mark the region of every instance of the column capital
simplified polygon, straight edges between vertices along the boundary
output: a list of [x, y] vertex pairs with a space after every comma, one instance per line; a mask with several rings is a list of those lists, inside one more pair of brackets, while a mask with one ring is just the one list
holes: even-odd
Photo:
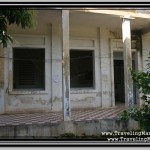
[[120, 16], [120, 18], [122, 18], [124, 20], [132, 20], [136, 18], [133, 18], [133, 17], [129, 15], [124, 15], [126, 16]]

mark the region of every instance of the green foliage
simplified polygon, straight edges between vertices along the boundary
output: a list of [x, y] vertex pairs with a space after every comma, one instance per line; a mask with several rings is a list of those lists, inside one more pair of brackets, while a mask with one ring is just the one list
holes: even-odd
[[35, 19], [36, 13], [36, 11], [35, 10], [31, 10], [27, 8], [1, 8], [0, 11], [0, 45], [1, 43], [3, 47], [6, 47], [9, 40], [12, 41], [12, 37], [8, 31], [8, 25], [15, 24], [18, 26], [21, 26], [23, 29], [28, 28], [34, 27], [36, 23], [34, 17]]
[[138, 121], [139, 125], [141, 129], [146, 131], [150, 131], [150, 104], [146, 102], [143, 104], [143, 106], [138, 109], [137, 109], [135, 113], [137, 114], [135, 115], [131, 114], [133, 115], [131, 116], [134, 120]]
[[146, 131], [150, 131], [150, 101], [145, 101], [142, 106], [138, 107], [133, 107], [128, 109], [127, 112], [125, 109], [126, 113], [123, 113], [123, 112], [119, 114], [119, 118], [122, 120], [126, 120], [130, 118], [131, 118], [138, 122], [140, 129]]
[[134, 83], [138, 89], [140, 93], [141, 93], [145, 96], [149, 94], [150, 94], [150, 57], [147, 57], [149, 58], [145, 61], [149, 62], [147, 64], [147, 71], [143, 72], [143, 71], [136, 73], [135, 71], [131, 70], [131, 75]]
[[145, 72], [142, 72], [136, 73], [133, 71], [131, 71], [132, 78], [137, 88], [138, 88], [140, 93], [146, 94], [150, 94], [150, 72], [149, 71]]
[[128, 120], [129, 119], [129, 115], [127, 110], [124, 110], [124, 111], [118, 114], [119, 119], [124, 120]]
[[142, 130], [149, 131], [150, 131], [150, 98], [148, 97], [150, 94], [150, 57], [148, 57], [147, 64], [147, 71], [143, 72], [143, 71], [136, 73], [135, 71], [131, 70], [131, 74], [133, 81], [135, 85], [138, 89], [140, 91], [138, 92], [142, 94], [141, 100], [142, 98], [143, 102], [142, 106], [129, 108], [129, 110], [125, 111], [120, 114], [119, 113], [119, 118], [123, 120], [126, 119], [128, 119], [130, 117], [136, 121], [138, 122], [139, 126]]

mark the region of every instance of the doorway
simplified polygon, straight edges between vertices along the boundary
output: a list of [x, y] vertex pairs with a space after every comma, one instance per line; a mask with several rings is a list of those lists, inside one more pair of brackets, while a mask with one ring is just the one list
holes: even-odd
[[114, 75], [115, 91], [115, 100], [116, 104], [121, 103], [125, 103], [125, 96], [124, 81], [124, 65], [123, 60], [114, 60]]
[[[125, 104], [125, 87], [124, 83], [125, 85], [124, 80], [124, 66], [123, 53], [116, 53], [118, 52], [114, 53], [114, 83], [115, 97], [115, 101], [116, 105], [121, 104]], [[134, 85], [133, 86], [133, 96], [134, 102], [136, 105], [136, 89]], [[135, 56], [133, 52], [132, 57], [132, 69], [136, 70], [135, 69]]]

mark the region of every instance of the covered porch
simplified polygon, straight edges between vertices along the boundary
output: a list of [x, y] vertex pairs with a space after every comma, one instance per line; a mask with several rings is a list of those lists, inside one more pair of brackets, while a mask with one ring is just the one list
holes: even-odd
[[[6, 114], [0, 115], [0, 126], [4, 126], [11, 125], [13, 126], [18, 125], [23, 125], [40, 124], [51, 123], [53, 124], [58, 123], [63, 121], [63, 112], [48, 112], [44, 113], [42, 112], [39, 112], [35, 113], [24, 113], [10, 114]], [[112, 119], [116, 119], [118, 114], [127, 108], [123, 107], [125, 106], [120, 105], [114, 108], [104, 108], [106, 109], [99, 108], [95, 108], [75, 109], [71, 110], [72, 114], [71, 117], [71, 121], [76, 121], [74, 122], [81, 121], [88, 121], [97, 120]]]
[[117, 116], [118, 112], [119, 113], [126, 108], [122, 106], [119, 106], [115, 108], [102, 109], [98, 108], [92, 109], [82, 109], [74, 110], [70, 111], [72, 112], [71, 120], [66, 122], [63, 121], [63, 112], [47, 113], [39, 113], [41, 112], [36, 113], [14, 114], [10, 114], [0, 115], [0, 139], [39, 139], [37, 138], [44, 139], [56, 139], [62, 135], [65, 134], [73, 134], [79, 136], [84, 136], [82, 135], [90, 136], [99, 135], [103, 132], [120, 131], [132, 130], [138, 128], [137, 123], [132, 120], [124, 121], [119, 120]]
[[[122, 77], [123, 82], [122, 87], [124, 95], [124, 106], [128, 108], [134, 105], [141, 105], [140, 96], [138, 92], [135, 88], [132, 81], [131, 74], [129, 68], [133, 68], [133, 60], [135, 65], [134, 68], [137, 71], [141, 71], [143, 68], [143, 58], [142, 35], [143, 35], [149, 32], [150, 14], [144, 14], [137, 12], [133, 12], [121, 10], [112, 10], [82, 9], [80, 10], [62, 10], [62, 37], [63, 59], [64, 60], [63, 65], [63, 100], [64, 120], [66, 121], [71, 119], [71, 112], [72, 112], [70, 107], [71, 103], [70, 98], [71, 93], [70, 86], [70, 64], [69, 60], [70, 56], [69, 55], [70, 51], [69, 40], [69, 29], [73, 27], [70, 25], [84, 26], [87, 22], [86, 27], [91, 26], [100, 27], [99, 30], [100, 41], [98, 41], [100, 46], [101, 66], [101, 96], [102, 106], [107, 97], [108, 92], [110, 95], [111, 107], [117, 106], [116, 93], [116, 82], [120, 77], [115, 79], [115, 73], [116, 75], [114, 63], [116, 53], [122, 53], [123, 67], [123, 79]], [[105, 33], [103, 30], [104, 25], [106, 30], [107, 29], [113, 33], [111, 34], [115, 34], [113, 38], [110, 35], [110, 46], [108, 51], [105, 51], [106, 45], [102, 38], [106, 39], [105, 38]], [[108, 66], [107, 65], [107, 57], [110, 58], [110, 72], [105, 70]], [[105, 81], [109, 76], [109, 72], [111, 76], [110, 79], [110, 88]]]
[[[17, 34], [15, 40], [17, 41], [7, 49], [0, 54], [6, 56], [6, 58], [0, 60], [1, 70], [0, 75], [0, 113], [3, 114], [1, 119], [4, 125], [8, 122], [9, 125], [17, 122], [11, 120], [18, 120], [24, 116], [28, 121], [18, 121], [25, 123], [33, 122], [32, 119], [36, 122], [43, 122], [38, 115], [41, 116], [40, 113], [31, 114], [31, 118], [27, 119], [30, 115], [28, 112], [37, 112], [44, 111], [43, 115], [47, 116], [49, 124], [52, 121], [56, 122], [77, 120], [96, 119], [100, 119], [113, 118], [122, 107], [118, 108], [116, 100], [115, 77], [114, 61], [116, 56], [121, 53], [121, 61], [124, 61], [124, 74], [123, 81], [124, 87], [123, 91], [124, 95], [123, 107], [128, 107], [134, 104], [133, 95], [133, 86], [130, 74], [128, 68], [132, 66], [132, 51], [135, 55], [136, 71], [143, 69], [142, 42], [142, 35], [149, 32], [150, 15], [146, 14], [146, 15], [140, 13], [111, 10], [82, 9], [78, 10], [72, 9], [60, 10], [46, 9], [48, 10], [39, 10], [38, 22], [39, 22], [37, 30], [25, 30], [19, 29], [14, 26], [11, 28], [14, 35]], [[12, 60], [13, 56], [13, 51], [16, 47], [22, 49], [34, 48], [36, 49], [40, 47], [45, 51], [45, 60], [43, 59], [46, 64], [42, 89], [15, 89], [13, 84], [14, 80], [13, 75], [13, 64]], [[77, 51], [73, 56], [73, 60], [78, 58], [74, 56], [80, 51], [83, 53], [77, 57], [81, 57], [86, 50], [91, 52], [87, 54], [92, 58], [89, 67], [92, 71], [93, 75], [92, 80], [88, 86], [80, 86], [76, 88], [70, 86], [70, 81], [71, 77], [70, 68], [72, 68], [70, 61], [70, 51]], [[137, 93], [136, 104], [140, 104], [140, 100], [137, 92]], [[27, 115], [23, 114], [16, 114], [20, 111], [27, 113]], [[86, 63], [82, 66], [81, 71], [86, 67], [87, 60]], [[10, 117], [14, 118], [9, 121]], [[74, 110], [78, 108], [78, 112]], [[17, 113], [14, 115], [10, 113], [12, 113]], [[10, 115], [4, 115], [9, 113]]]

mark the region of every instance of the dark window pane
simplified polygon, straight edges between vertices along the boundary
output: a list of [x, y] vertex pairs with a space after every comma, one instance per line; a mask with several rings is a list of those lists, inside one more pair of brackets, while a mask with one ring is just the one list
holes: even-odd
[[14, 58], [13, 65], [13, 70], [14, 68], [13, 77], [13, 88], [16, 89], [44, 89], [45, 87], [45, 49], [32, 49], [14, 48], [13, 51], [13, 60]]
[[78, 88], [93, 87], [93, 51], [77, 50], [71, 50], [70, 53], [70, 80], [71, 84], [70, 82], [72, 88]]

